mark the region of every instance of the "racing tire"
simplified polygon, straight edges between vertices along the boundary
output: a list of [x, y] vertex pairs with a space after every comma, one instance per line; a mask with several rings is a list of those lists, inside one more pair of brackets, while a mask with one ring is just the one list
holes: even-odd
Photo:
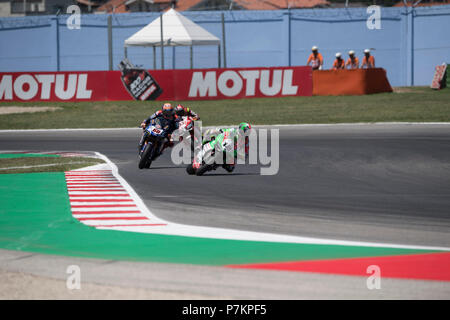
[[151, 153], [152, 149], [152, 144], [148, 143], [145, 147], [143, 152], [141, 154], [138, 166], [139, 168], [140, 169], [149, 168], [152, 162], [152, 161], [150, 158]]
[[211, 170], [211, 166], [207, 164], [205, 164], [201, 166], [196, 170], [196, 174], [197, 176], [201, 176], [206, 172], [210, 170]]
[[230, 165], [225, 164], [222, 166], [228, 173], [232, 173], [234, 171], [235, 167], [236, 166], [232, 166]]
[[149, 169], [152, 163], [152, 160], [148, 160], [144, 168], [147, 169]]
[[192, 164], [191, 164], [186, 168], [186, 172], [190, 175], [194, 175], [196, 172], [196, 170], [194, 169]]

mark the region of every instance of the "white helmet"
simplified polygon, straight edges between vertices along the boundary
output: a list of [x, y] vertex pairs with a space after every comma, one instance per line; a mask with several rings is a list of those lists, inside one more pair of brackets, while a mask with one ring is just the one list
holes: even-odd
[[340, 58], [342, 54], [339, 52], [338, 53], [337, 52], [335, 56], [337, 57], [335, 58]]
[[364, 53], [370, 53], [370, 49], [366, 49], [365, 48]]
[[318, 49], [318, 47], [317, 46], [313, 46], [312, 49], [312, 51], [317, 51]]
[[355, 54], [354, 50], [351, 50], [347, 53], [350, 55], [354, 55]]

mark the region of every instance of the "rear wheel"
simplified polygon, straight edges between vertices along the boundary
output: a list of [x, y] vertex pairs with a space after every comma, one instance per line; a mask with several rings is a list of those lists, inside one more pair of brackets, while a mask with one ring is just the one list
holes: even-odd
[[196, 170], [196, 175], [199, 176], [203, 175], [203, 174], [211, 169], [211, 166], [207, 164], [205, 164], [201, 166]]
[[235, 167], [234, 165], [224, 164], [222, 167], [228, 172], [230, 173], [234, 171]]
[[148, 143], [145, 147], [142, 153], [141, 152], [140, 160], [138, 165], [139, 169], [149, 168], [152, 162], [152, 160], [150, 159], [152, 148], [153, 145], [150, 143]]
[[187, 173], [190, 175], [194, 175], [196, 172], [196, 170], [194, 169], [192, 164], [190, 164], [186, 169]]

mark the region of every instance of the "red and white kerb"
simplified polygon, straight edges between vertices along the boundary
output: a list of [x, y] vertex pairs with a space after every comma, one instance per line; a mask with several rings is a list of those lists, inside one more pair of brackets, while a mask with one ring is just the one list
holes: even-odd
[[75, 171], [66, 171], [65, 175], [71, 207], [73, 217], [85, 224], [93, 227], [105, 229], [119, 227], [133, 227], [156, 226], [163, 226], [167, 224], [155, 223], [145, 216], [138, 207], [133, 199], [113, 174], [111, 170], [77, 170]]

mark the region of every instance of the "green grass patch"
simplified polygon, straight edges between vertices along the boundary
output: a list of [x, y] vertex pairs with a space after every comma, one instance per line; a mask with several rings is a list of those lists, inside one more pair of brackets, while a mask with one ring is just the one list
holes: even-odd
[[48, 157], [38, 156], [34, 157], [28, 155], [20, 158], [14, 157], [0, 157], [0, 174], [23, 173], [52, 172], [61, 172], [73, 170], [105, 162], [101, 159], [84, 157]]
[[[393, 93], [386, 93], [358, 96], [325, 96], [270, 98], [259, 98], [232, 100], [202, 101], [177, 101], [172, 103], [181, 103], [194, 109], [201, 116], [204, 126], [236, 124], [243, 121], [261, 125], [276, 124], [329, 123], [376, 122], [408, 121], [417, 122], [445, 122], [450, 121], [450, 88], [437, 91], [426, 87], [408, 87], [406, 88], [396, 88]], [[21, 114], [8, 114], [0, 115], [0, 129], [84, 128], [101, 128], [138, 127], [141, 121], [161, 107], [162, 101], [130, 101], [118, 102], [105, 101], [107, 102], [28, 103], [9, 102], [0, 104], [0, 108], [4, 106], [57, 106], [62, 108], [55, 111]]]

